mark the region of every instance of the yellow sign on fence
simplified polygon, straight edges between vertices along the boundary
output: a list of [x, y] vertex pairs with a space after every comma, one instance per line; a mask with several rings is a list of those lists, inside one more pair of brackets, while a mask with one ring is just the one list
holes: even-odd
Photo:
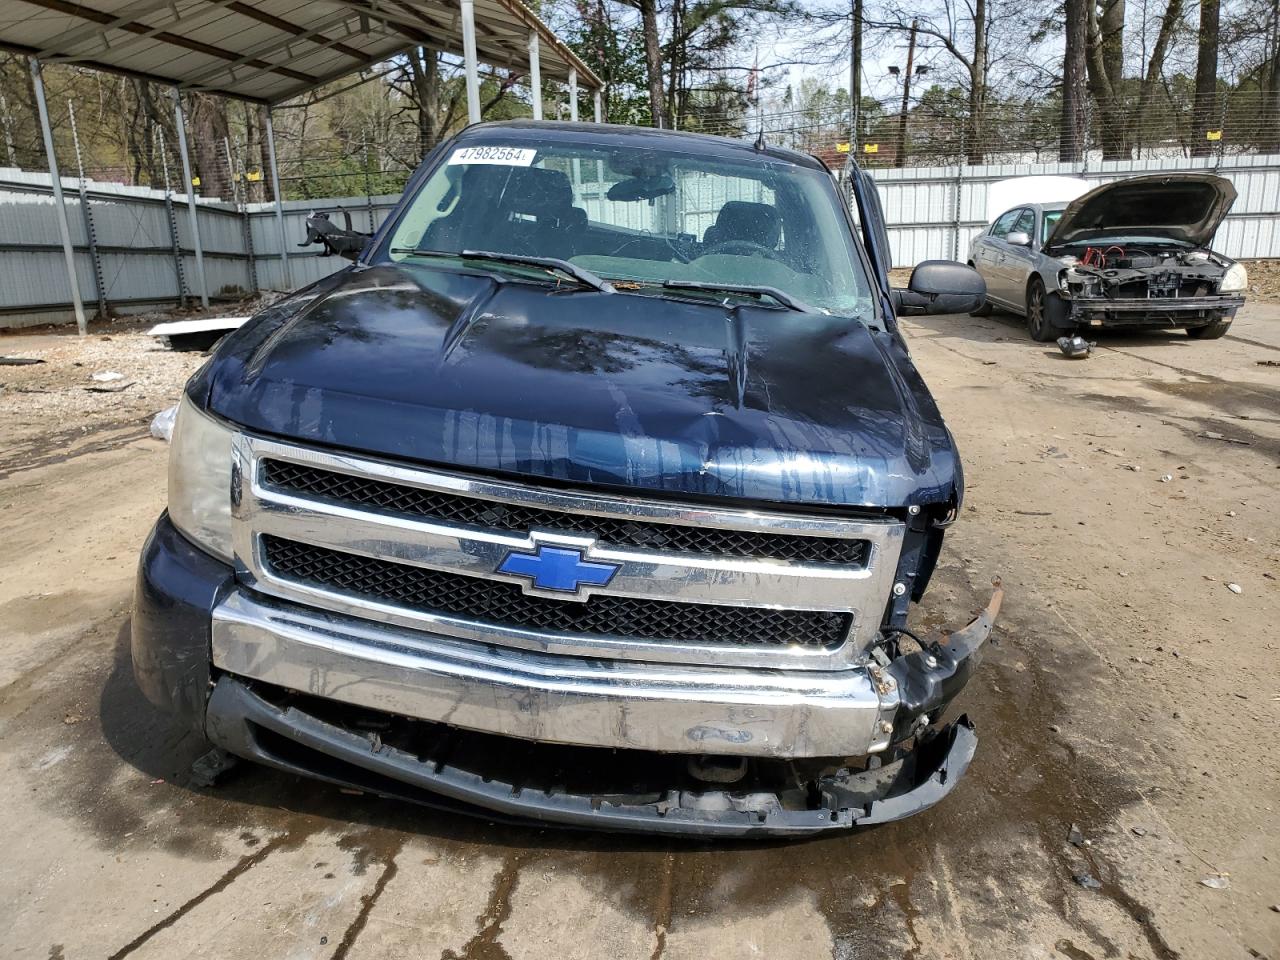
[[1220, 141], [1222, 138], [1222, 130], [1210, 130], [1206, 131], [1206, 139], [1209, 141]]
[[865, 143], [863, 146], [863, 152], [867, 154], [875, 154], [879, 152], [879, 143]]
[[247, 172], [247, 180], [252, 182], [261, 181], [263, 178], [263, 173], [259, 170], [251, 170]]
[[850, 153], [850, 144], [846, 142], [847, 143], [837, 143], [836, 148], [837, 152], [844, 153]]

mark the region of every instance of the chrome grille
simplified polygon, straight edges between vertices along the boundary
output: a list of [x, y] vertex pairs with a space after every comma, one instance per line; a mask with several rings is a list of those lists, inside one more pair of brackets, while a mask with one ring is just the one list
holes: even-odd
[[453, 574], [340, 552], [273, 537], [262, 538], [266, 562], [276, 574], [309, 583], [375, 597], [423, 611], [491, 623], [572, 635], [606, 635], [640, 642], [729, 644], [765, 647], [798, 646], [829, 649], [843, 642], [852, 622], [851, 614], [721, 606], [626, 597], [595, 596], [581, 603], [524, 595], [516, 585], [499, 581]]
[[[242, 434], [234, 441], [233, 543], [240, 582], [262, 594], [334, 612], [420, 630], [442, 637], [576, 657], [790, 669], [834, 669], [860, 662], [877, 635], [892, 588], [905, 525], [889, 516], [836, 517], [697, 505], [584, 491], [571, 491], [439, 471], [431, 468], [315, 449]], [[548, 591], [524, 574], [504, 572], [508, 555], [535, 553], [548, 546], [578, 552], [583, 562], [616, 568], [604, 582], [579, 582], [577, 592]]]
[[830, 564], [860, 565], [866, 560], [867, 541], [644, 522], [612, 517], [590, 517], [546, 509], [459, 496], [455, 493], [438, 492], [320, 469], [314, 466], [269, 459], [263, 461], [263, 478], [268, 485], [304, 494], [320, 496], [347, 503], [479, 527], [512, 531], [551, 530], [590, 534], [603, 543], [669, 552]]

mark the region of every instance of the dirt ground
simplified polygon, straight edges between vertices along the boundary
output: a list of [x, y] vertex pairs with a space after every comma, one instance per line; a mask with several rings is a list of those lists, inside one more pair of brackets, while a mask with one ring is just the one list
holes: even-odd
[[[701, 845], [505, 827], [344, 792], [249, 766], [215, 789], [194, 787], [187, 768], [204, 747], [151, 710], [134, 687], [128, 654], [130, 592], [139, 545], [164, 502], [165, 445], [145, 436], [150, 415], [172, 402], [200, 356], [165, 353], [126, 328], [111, 327], [82, 342], [67, 334], [0, 337], [0, 354], [44, 357], [46, 365], [0, 369], [0, 846], [0, 955], [24, 958], [218, 957], [223, 958], [755, 958], [996, 958], [1280, 960], [1280, 580], [1280, 306], [1250, 305], [1224, 341], [1197, 343], [1178, 333], [1103, 337], [1093, 358], [1075, 362], [1030, 341], [1011, 318], [926, 317], [906, 323], [913, 354], [949, 420], [966, 460], [968, 500], [916, 625], [958, 624], [985, 601], [993, 575], [1004, 577], [1008, 602], [983, 667], [957, 703], [976, 720], [980, 751], [967, 777], [941, 806], [901, 824], [802, 843]], [[138, 381], [119, 394], [88, 393], [89, 375], [110, 368]]]

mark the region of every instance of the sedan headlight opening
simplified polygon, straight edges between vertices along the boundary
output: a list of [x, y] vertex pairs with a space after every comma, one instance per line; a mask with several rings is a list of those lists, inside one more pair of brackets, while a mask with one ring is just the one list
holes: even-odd
[[170, 519], [181, 533], [198, 546], [228, 563], [232, 563], [231, 519], [232, 429], [199, 410], [185, 395], [178, 410], [171, 443], [168, 476], [168, 508]]
[[1235, 263], [1226, 272], [1219, 286], [1219, 293], [1227, 293], [1242, 292], [1247, 289], [1248, 279], [1245, 267], [1239, 263]]

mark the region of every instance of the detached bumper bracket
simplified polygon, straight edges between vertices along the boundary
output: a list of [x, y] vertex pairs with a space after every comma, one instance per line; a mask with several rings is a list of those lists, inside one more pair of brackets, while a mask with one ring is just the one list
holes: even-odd
[[1004, 593], [1000, 581], [996, 580], [991, 598], [986, 608], [966, 626], [950, 634], [946, 641], [897, 659], [884, 671], [896, 680], [899, 693], [899, 705], [894, 719], [895, 737], [906, 738], [918, 727], [917, 719], [929, 714], [934, 720], [966, 684], [981, 660], [982, 651], [1001, 609]]

